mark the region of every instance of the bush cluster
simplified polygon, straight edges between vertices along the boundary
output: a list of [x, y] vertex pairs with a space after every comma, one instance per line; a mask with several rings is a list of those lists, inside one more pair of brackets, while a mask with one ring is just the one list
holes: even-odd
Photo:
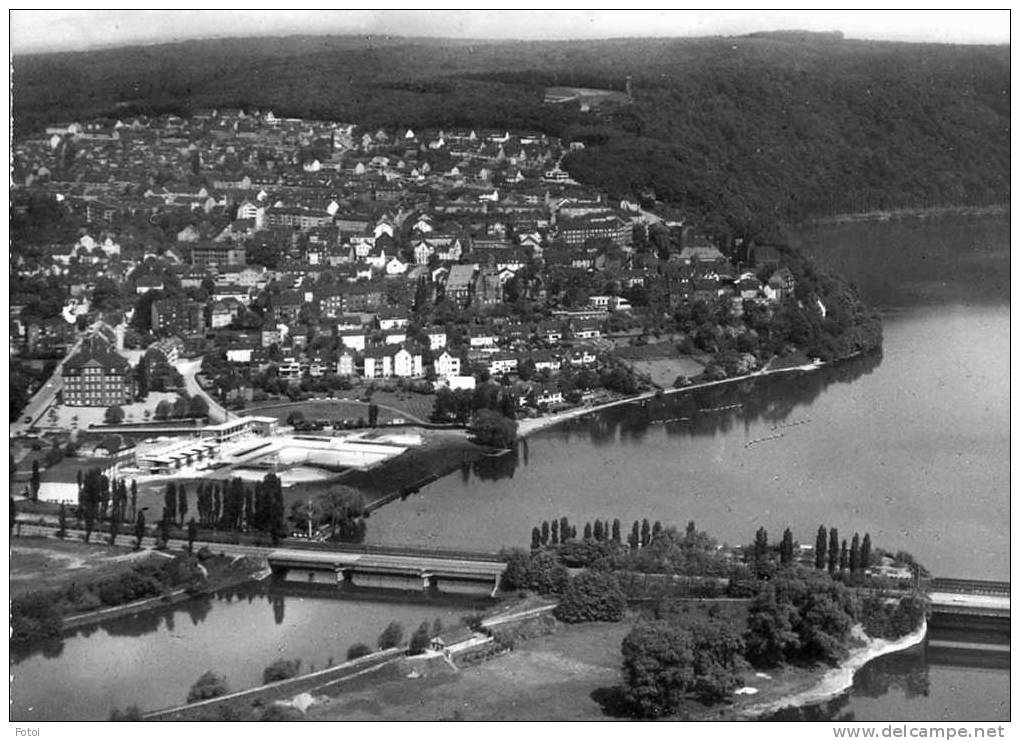
[[75, 582], [63, 588], [32, 593], [12, 600], [11, 607], [12, 644], [21, 644], [58, 637], [62, 622], [65, 615], [90, 611], [103, 607], [110, 607], [162, 595], [168, 590], [182, 586], [195, 587], [205, 579], [194, 560], [186, 555], [162, 562], [136, 564], [122, 574], [84, 583]]

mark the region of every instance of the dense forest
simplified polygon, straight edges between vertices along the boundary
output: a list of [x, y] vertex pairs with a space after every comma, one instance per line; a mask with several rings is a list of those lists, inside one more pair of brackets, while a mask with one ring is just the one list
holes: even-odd
[[[564, 165], [578, 179], [617, 194], [656, 198], [679, 206], [721, 236], [772, 237], [777, 225], [811, 216], [886, 208], [1001, 203], [1009, 201], [1010, 54], [1008, 46], [962, 46], [846, 40], [834, 34], [778, 33], [735, 37], [549, 42], [452, 42], [364, 37], [297, 37], [203, 41], [77, 53], [20, 56], [13, 58], [15, 135], [36, 133], [48, 122], [96, 116], [172, 112], [184, 115], [196, 107], [231, 106], [269, 108], [277, 114], [347, 120], [369, 128], [461, 126], [538, 130], [586, 143], [586, 149], [570, 155]], [[632, 77], [633, 104], [583, 113], [577, 103], [543, 104], [545, 86], [572, 85], [621, 90]]]

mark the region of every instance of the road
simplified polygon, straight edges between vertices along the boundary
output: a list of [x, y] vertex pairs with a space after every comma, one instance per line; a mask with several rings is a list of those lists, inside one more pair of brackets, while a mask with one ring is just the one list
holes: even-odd
[[196, 376], [201, 369], [203, 357], [181, 361], [177, 363], [176, 367], [184, 379], [187, 392], [193, 396], [197, 395], [203, 397], [207, 402], [209, 409], [208, 417], [210, 422], [216, 424], [221, 423], [235, 416], [225, 409], [212, 397], [205, 391], [197, 381]]
[[[263, 558], [278, 548], [267, 546], [253, 546], [196, 540], [193, 547], [197, 550], [206, 545], [216, 554], [223, 553], [227, 555]], [[22, 536], [37, 536], [54, 537], [57, 525], [43, 526], [21, 523], [16, 531]], [[132, 525], [124, 525], [130, 532], [119, 534], [114, 545], [134, 548], [135, 542]], [[171, 539], [168, 543], [169, 549], [183, 551], [187, 546], [187, 540]], [[85, 531], [67, 528], [68, 540], [82, 540]], [[94, 532], [91, 543], [109, 543], [109, 537], [107, 533]], [[150, 549], [155, 547], [157, 540], [153, 537], [148, 536], [142, 539], [142, 547]], [[13, 538], [11, 543], [17, 543]]]
[[63, 364], [78, 351], [86, 336], [96, 329], [98, 322], [91, 325], [88, 329], [69, 350], [56, 366], [50, 378], [37, 390], [15, 422], [10, 423], [9, 432], [11, 437], [27, 434], [29, 430], [39, 419], [54, 401], [58, 392], [63, 388], [62, 373]]

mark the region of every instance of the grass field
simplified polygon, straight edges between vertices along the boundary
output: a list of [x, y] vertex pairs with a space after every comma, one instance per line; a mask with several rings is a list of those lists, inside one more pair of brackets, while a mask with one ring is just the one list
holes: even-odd
[[12, 541], [10, 556], [10, 588], [12, 597], [42, 589], [62, 587], [76, 581], [97, 579], [126, 571], [133, 565], [148, 558], [161, 558], [145, 551], [135, 552], [128, 549], [97, 545], [89, 545], [76, 541], [62, 541], [53, 539], [19, 538]]
[[525, 641], [508, 654], [454, 673], [442, 672], [414, 678], [393, 679], [362, 690], [348, 692], [308, 711], [309, 720], [352, 720], [429, 721], [457, 718], [469, 721], [554, 720], [608, 720], [600, 701], [620, 680], [620, 644], [632, 625], [629, 620], [619, 623], [598, 623], [570, 626], [560, 624], [554, 633]]
[[704, 366], [689, 356], [682, 355], [674, 358], [631, 360], [625, 360], [632, 370], [638, 374], [649, 378], [656, 386], [664, 388], [672, 388], [678, 376], [683, 375], [690, 379], [699, 375], [704, 371]]
[[[291, 412], [300, 410], [306, 421], [317, 420], [356, 422], [360, 418], [367, 421], [369, 403], [360, 401], [356, 391], [351, 391], [346, 398], [319, 399], [288, 403], [277, 402], [255, 405], [246, 409], [243, 413], [251, 415], [272, 416], [284, 422]], [[428, 421], [434, 404], [434, 396], [400, 391], [387, 392], [377, 391], [372, 394], [372, 401], [379, 406], [379, 422], [384, 423], [399, 419], [409, 422]]]

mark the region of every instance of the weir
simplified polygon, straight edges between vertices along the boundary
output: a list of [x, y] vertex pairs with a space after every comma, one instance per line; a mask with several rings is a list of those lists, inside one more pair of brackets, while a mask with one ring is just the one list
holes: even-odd
[[495, 596], [506, 564], [501, 561], [450, 558], [417, 554], [409, 555], [291, 550], [276, 550], [266, 557], [273, 572], [283, 574], [286, 581], [308, 583], [334, 583], [340, 588], [364, 588]]

